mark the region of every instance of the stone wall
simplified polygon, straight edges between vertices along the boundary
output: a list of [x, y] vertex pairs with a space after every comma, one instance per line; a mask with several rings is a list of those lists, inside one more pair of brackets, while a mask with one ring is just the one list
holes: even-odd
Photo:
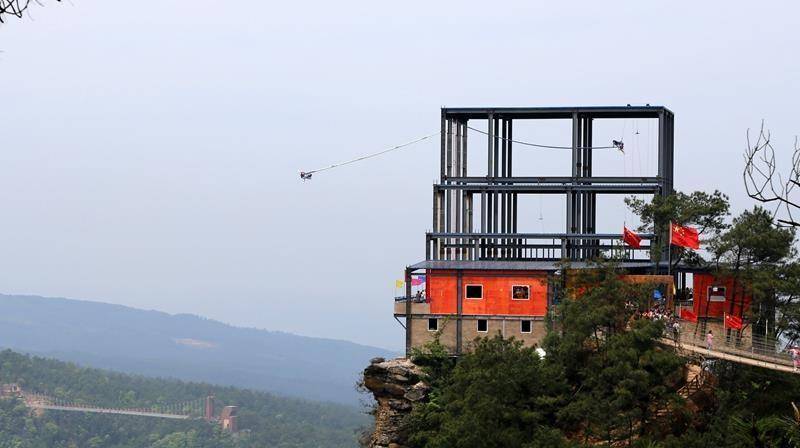
[[[478, 332], [477, 325], [477, 318], [471, 317], [464, 317], [462, 323], [462, 348], [467, 351], [477, 337], [490, 337], [500, 334], [507, 338], [513, 337], [521, 341], [527, 346], [539, 345], [547, 332], [545, 321], [539, 317], [515, 317], [487, 316], [488, 332]], [[453, 316], [439, 316], [438, 321], [439, 332], [428, 330], [428, 317], [414, 317], [411, 328], [411, 347], [420, 347], [433, 340], [438, 332], [440, 343], [455, 353], [456, 341], [456, 324], [457, 318]], [[531, 333], [521, 333], [521, 320], [531, 320]]]
[[374, 358], [363, 374], [363, 386], [372, 393], [376, 401], [375, 418], [375, 429], [363, 442], [367, 448], [404, 448], [407, 441], [407, 435], [403, 428], [403, 421], [413, 408], [413, 404], [427, 400], [430, 387], [422, 380], [423, 376], [421, 369], [408, 359], [402, 358], [387, 361], [382, 358]]

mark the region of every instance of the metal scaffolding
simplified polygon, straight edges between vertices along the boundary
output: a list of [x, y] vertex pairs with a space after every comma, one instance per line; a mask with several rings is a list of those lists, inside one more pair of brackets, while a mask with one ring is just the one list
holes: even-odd
[[[597, 196], [605, 194], [650, 194], [666, 196], [673, 192], [673, 147], [674, 117], [671, 111], [661, 106], [625, 106], [617, 107], [479, 108], [443, 108], [441, 112], [441, 169], [439, 182], [433, 186], [433, 231], [426, 234], [426, 260], [482, 261], [487, 260], [516, 261], [543, 260], [588, 260], [612, 249], [622, 234], [598, 234], [596, 228]], [[615, 177], [593, 177], [593, 121], [601, 119], [642, 119], [658, 119], [658, 168], [656, 177], [629, 176]], [[570, 177], [551, 176], [517, 177], [513, 175], [513, 144], [514, 120], [572, 120]], [[566, 202], [566, 225], [563, 233], [518, 234], [518, 199], [521, 194], [550, 194], [563, 195]], [[487, 125], [487, 171], [484, 176], [469, 175], [467, 165], [469, 120], [485, 120]], [[649, 258], [649, 244], [638, 250], [624, 248], [626, 260]], [[473, 216], [475, 200], [480, 206], [480, 217]], [[653, 242], [655, 235], [643, 235], [644, 242]]]

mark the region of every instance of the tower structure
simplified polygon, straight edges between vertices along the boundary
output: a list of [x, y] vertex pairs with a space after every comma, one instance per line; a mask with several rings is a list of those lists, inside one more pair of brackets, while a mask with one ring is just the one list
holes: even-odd
[[[663, 106], [494, 108], [442, 108], [441, 116], [440, 180], [433, 186], [432, 231], [426, 233], [425, 260], [406, 268], [405, 295], [395, 301], [395, 318], [404, 318], [407, 350], [431, 340], [435, 334], [456, 353], [460, 353], [467, 342], [484, 333], [502, 332], [534, 345], [544, 333], [544, 316], [555, 298], [548, 278], [558, 269], [558, 262], [569, 260], [574, 267], [613, 251], [622, 251], [623, 265], [630, 270], [653, 273], [662, 269], [662, 263], [650, 259], [651, 244], [667, 245], [667, 241], [645, 234], [638, 250], [620, 246], [621, 233], [597, 233], [597, 197], [603, 195], [645, 194], [666, 196], [673, 192], [673, 113]], [[593, 134], [594, 123], [608, 119], [654, 119], [657, 131], [657, 171], [655, 176], [594, 176], [594, 151], [611, 143], [596, 144]], [[514, 139], [515, 124], [531, 120], [569, 120], [571, 124], [569, 176], [515, 176], [514, 151], [527, 143]], [[556, 195], [562, 197], [566, 206], [563, 231], [556, 233], [522, 233], [518, 231], [520, 199], [521, 195]], [[473, 172], [468, 165], [468, 154], [473, 151], [484, 151], [487, 160], [485, 172]], [[425, 275], [425, 294], [412, 295], [412, 278]], [[468, 135], [486, 134], [486, 147], [470, 145]]]
[[204, 405], [204, 419], [209, 422], [214, 420], [214, 402], [215, 398], [212, 394], [206, 397]]

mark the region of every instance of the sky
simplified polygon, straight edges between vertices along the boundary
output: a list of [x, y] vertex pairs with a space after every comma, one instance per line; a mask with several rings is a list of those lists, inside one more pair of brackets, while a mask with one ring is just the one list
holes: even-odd
[[[675, 112], [675, 188], [684, 191], [720, 189], [730, 195], [734, 214], [752, 206], [741, 181], [746, 131], [767, 120], [779, 159], [788, 165], [795, 136], [800, 134], [798, 2], [677, 1], [669, 2], [472, 2], [243, 1], [233, 2], [190, 1], [44, 0], [25, 17], [0, 24], [0, 252], [0, 292], [78, 298], [209, 317], [236, 325], [348, 340], [398, 350], [404, 346], [401, 326], [392, 318], [394, 280], [402, 277], [404, 267], [424, 259], [424, 233], [431, 228], [431, 188], [438, 174], [438, 140], [434, 139], [373, 159], [316, 175], [303, 183], [296, 173], [390, 147], [437, 131], [442, 106], [545, 106], [659, 104]], [[605, 151], [594, 160], [597, 174], [639, 174], [654, 168], [654, 136], [648, 123], [619, 120], [597, 125], [595, 145], [623, 135], [627, 154]], [[561, 231], [564, 220], [563, 204], [555, 198], [523, 200], [520, 230]], [[560, 175], [568, 171], [568, 151], [536, 150], [515, 153], [519, 174]], [[514, 127], [516, 139], [569, 146], [569, 123]], [[600, 203], [599, 231], [619, 231], [622, 222], [636, 223], [618, 196]], [[471, 132], [470, 147], [480, 147], [486, 138]]]

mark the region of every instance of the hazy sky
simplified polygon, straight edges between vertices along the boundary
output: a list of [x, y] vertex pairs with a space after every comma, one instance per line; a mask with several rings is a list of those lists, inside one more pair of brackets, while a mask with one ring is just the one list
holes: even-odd
[[[662, 104], [676, 112], [676, 187], [683, 190], [720, 188], [731, 195], [735, 211], [752, 205], [742, 192], [741, 173], [745, 130], [767, 119], [780, 157], [787, 161], [794, 136], [800, 132], [798, 80], [800, 76], [800, 4], [793, 2], [352, 2], [192, 1], [44, 0], [45, 7], [32, 7], [30, 17], [0, 25], [0, 217], [0, 292], [82, 298], [174, 312], [195, 313], [235, 324], [350, 340], [398, 349], [403, 345], [401, 327], [391, 318], [393, 285], [405, 266], [423, 259], [424, 232], [430, 228], [431, 186], [439, 170], [436, 139], [382, 158], [325, 173], [303, 184], [296, 172], [374, 151], [437, 131], [440, 106], [520, 106]], [[599, 131], [597, 144], [624, 134], [629, 154], [603, 153], [601, 172], [640, 173], [649, 167], [647, 124], [611, 122]], [[521, 229], [561, 230], [564, 212], [558, 201], [529, 198]], [[531, 174], [560, 174], [569, 155], [555, 150], [521, 154], [514, 169]], [[569, 144], [569, 123], [519, 129], [518, 137], [549, 144]], [[622, 220], [631, 220], [618, 198], [601, 204], [601, 230], [618, 231]], [[481, 147], [481, 135], [470, 135], [471, 148]]]

